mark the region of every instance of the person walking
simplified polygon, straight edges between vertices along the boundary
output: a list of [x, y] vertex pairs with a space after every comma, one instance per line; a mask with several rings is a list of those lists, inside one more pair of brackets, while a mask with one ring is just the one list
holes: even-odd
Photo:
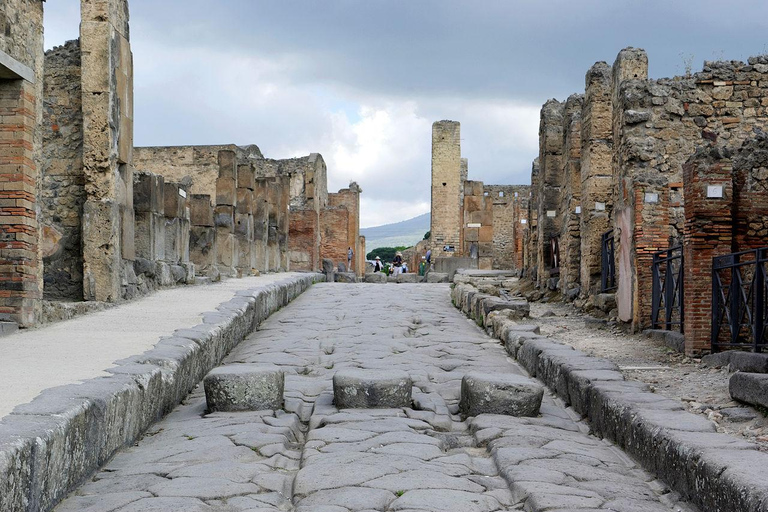
[[402, 254], [399, 250], [395, 256], [393, 260], [394, 274], [392, 274], [396, 276], [400, 274], [402, 270], [403, 259], [402, 258]]
[[373, 266], [373, 271], [374, 273], [382, 271], [383, 267], [381, 260], [379, 256], [376, 256]]
[[348, 272], [352, 272], [352, 260], [354, 255], [353, 251], [351, 247], [352, 246], [348, 247], [347, 256], [347, 270]]

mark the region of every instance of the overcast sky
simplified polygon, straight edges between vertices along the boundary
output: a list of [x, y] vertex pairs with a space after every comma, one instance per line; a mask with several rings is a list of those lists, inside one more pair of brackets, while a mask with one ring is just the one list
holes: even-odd
[[[131, 34], [135, 65], [135, 145], [229, 144], [257, 144], [267, 158], [285, 158], [321, 152], [328, 166], [330, 192], [357, 181], [363, 189], [361, 223], [364, 227], [399, 221], [429, 211], [430, 189], [431, 123], [439, 119], [461, 121], [463, 156], [469, 158], [470, 177], [491, 184], [529, 183], [531, 161], [537, 154], [538, 109], [551, 97], [563, 100], [573, 93], [583, 93], [585, 71], [597, 60], [612, 63], [619, 49], [630, 45], [648, 50], [652, 78], [683, 74], [688, 62], [696, 72], [707, 59], [745, 60], [749, 56], [768, 52], [768, 1], [764, 0], [470, 0], [304, 0], [131, 0]], [[46, 1], [46, 49], [78, 36], [79, 0]]]

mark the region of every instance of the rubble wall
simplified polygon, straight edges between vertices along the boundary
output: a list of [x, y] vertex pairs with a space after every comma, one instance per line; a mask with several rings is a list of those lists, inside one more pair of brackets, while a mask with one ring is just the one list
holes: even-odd
[[81, 77], [81, 60], [79, 40], [74, 40], [47, 52], [45, 58], [43, 129], [43, 158], [42, 162], [40, 204], [43, 243], [44, 287], [44, 299], [83, 300], [83, 264], [81, 232], [81, 218], [86, 197], [83, 164], [83, 123]]

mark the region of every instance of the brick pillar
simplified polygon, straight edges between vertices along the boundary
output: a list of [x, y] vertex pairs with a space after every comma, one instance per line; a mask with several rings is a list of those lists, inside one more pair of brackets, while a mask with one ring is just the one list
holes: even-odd
[[34, 136], [36, 128], [36, 111], [35, 86], [24, 80], [0, 80], [0, 320], [16, 322], [23, 326], [32, 326], [35, 322], [36, 313], [42, 294], [41, 261], [38, 242], [39, 234], [36, 212], [36, 182], [38, 169], [34, 153]]
[[[684, 264], [684, 284], [685, 350], [688, 355], [708, 351], [710, 347], [712, 280], [712, 258], [731, 253], [733, 240], [733, 172], [729, 160], [720, 160], [714, 149], [707, 148], [699, 151], [683, 166], [685, 221], [683, 250]], [[707, 186], [722, 186], [722, 198], [707, 198]]]
[[586, 73], [586, 82], [585, 97], [582, 111], [581, 206], [582, 212], [580, 217], [581, 249], [580, 282], [582, 296], [588, 296], [599, 292], [601, 272], [601, 235], [611, 228], [610, 217], [614, 184], [612, 161], [613, 138], [611, 92], [611, 67], [604, 62], [598, 62]]

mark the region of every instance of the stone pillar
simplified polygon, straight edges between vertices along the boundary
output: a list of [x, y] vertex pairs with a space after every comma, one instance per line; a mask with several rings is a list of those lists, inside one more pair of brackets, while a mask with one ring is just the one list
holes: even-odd
[[540, 183], [541, 179], [539, 158], [538, 157], [532, 162], [531, 181], [531, 189], [527, 215], [528, 221], [528, 228], [526, 250], [526, 260], [525, 267], [527, 276], [536, 282], [538, 273], [538, 216], [540, 196]]
[[611, 68], [604, 62], [597, 62], [586, 74], [586, 85], [582, 116], [581, 196], [581, 252], [580, 283], [582, 297], [590, 296], [600, 292], [601, 282], [601, 235], [612, 228], [610, 216], [613, 206], [614, 175], [612, 165], [613, 139], [611, 85], [612, 81]]
[[235, 151], [221, 150], [218, 154], [219, 173], [216, 182], [216, 205], [214, 211], [214, 222], [216, 230], [217, 265], [221, 273], [231, 276], [237, 276], [238, 256], [237, 245], [234, 232], [235, 228], [235, 211], [237, 191], [237, 165]]
[[[440, 121], [434, 123], [432, 129], [432, 168], [431, 191], [431, 245], [433, 249], [433, 257], [448, 257], [453, 256], [455, 251], [460, 251], [461, 240], [460, 235], [462, 221], [461, 214], [461, 190], [462, 184], [461, 173], [460, 123], [454, 121]], [[446, 246], [455, 248], [454, 252], [442, 250]]]
[[[614, 186], [613, 215], [617, 284], [616, 299], [619, 317], [623, 322], [631, 322], [634, 331], [650, 320], [651, 285], [651, 253], [668, 247], [668, 232], [661, 229], [669, 224], [669, 192], [667, 180], [662, 176], [651, 176], [636, 172], [644, 167], [641, 160], [643, 139], [637, 121], [625, 119], [628, 110], [643, 110], [642, 98], [624, 94], [625, 85], [630, 81], [647, 80], [648, 60], [644, 50], [626, 48], [619, 53], [612, 69], [612, 111], [613, 137], [615, 148], [613, 152]], [[646, 202], [646, 194], [658, 194], [657, 203]]]
[[164, 192], [165, 250], [165, 261], [171, 264], [178, 264], [182, 262], [183, 240], [182, 231], [183, 227], [182, 224], [185, 208], [186, 199], [179, 194], [183, 191], [177, 183], [164, 183]]
[[268, 271], [278, 271], [280, 266], [279, 235], [279, 204], [281, 192], [277, 178], [268, 178], [267, 191], [268, 225], [267, 248], [267, 255], [266, 266]]
[[218, 271], [216, 263], [217, 250], [216, 243], [216, 230], [214, 222], [214, 209], [211, 203], [211, 195], [193, 194], [190, 197], [190, 224], [189, 258], [200, 274], [214, 277], [218, 275]]
[[289, 210], [290, 206], [290, 176], [281, 176], [278, 181], [278, 217], [277, 221], [278, 237], [278, 261], [277, 271], [286, 271], [290, 270], [289, 255], [289, 242], [290, 220]]
[[[565, 103], [564, 133], [563, 183], [561, 197], [560, 209], [562, 216], [562, 222], [560, 238], [560, 289], [563, 294], [579, 287], [580, 279], [581, 245], [580, 223], [581, 217], [581, 138], [583, 95], [571, 95]], [[574, 297], [569, 292], [568, 297]]]
[[135, 249], [137, 257], [153, 261], [165, 260], [166, 236], [166, 224], [164, 212], [165, 206], [165, 185], [163, 177], [150, 173], [135, 173], [134, 178], [134, 184], [133, 188], [135, 216]]
[[268, 259], [267, 252], [269, 228], [269, 178], [257, 178], [254, 191], [254, 245], [256, 268], [261, 272], [267, 272], [268, 268]]
[[[684, 266], [684, 292], [685, 350], [688, 355], [709, 351], [712, 316], [712, 258], [731, 253], [733, 245], [734, 206], [733, 171], [730, 161], [722, 158], [715, 148], [702, 148], [683, 166], [685, 221], [683, 250]], [[722, 187], [722, 197], [707, 198], [708, 185]]]
[[254, 237], [253, 213], [254, 209], [254, 195], [255, 179], [253, 165], [239, 165], [237, 171], [237, 193], [235, 213], [235, 232], [238, 248], [238, 270], [241, 275], [249, 275], [255, 267]]
[[131, 204], [133, 132], [133, 63], [129, 40], [127, 0], [108, 0], [97, 2], [81, 2], [80, 38], [82, 51], [82, 98], [84, 127], [83, 148], [83, 162], [87, 197], [83, 209], [84, 299], [115, 302], [121, 298], [122, 260], [132, 258], [130, 243], [133, 238], [133, 209]]
[[563, 179], [563, 142], [564, 104], [553, 99], [546, 102], [542, 108], [539, 133], [540, 147], [539, 159], [540, 165], [537, 235], [537, 283], [540, 287], [548, 285], [552, 261], [551, 239], [560, 235], [562, 220], [562, 215], [559, 209], [561, 190]]

